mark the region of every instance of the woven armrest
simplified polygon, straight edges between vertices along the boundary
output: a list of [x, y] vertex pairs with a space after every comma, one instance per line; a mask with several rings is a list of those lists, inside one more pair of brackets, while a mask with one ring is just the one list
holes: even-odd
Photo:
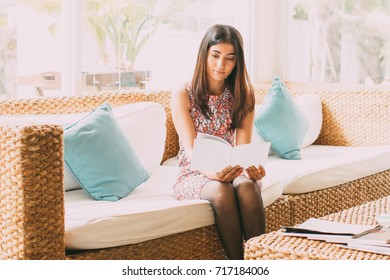
[[1, 259], [65, 259], [64, 230], [64, 201], [63, 178], [63, 127], [52, 125], [40, 125], [38, 126], [27, 126], [23, 127], [5, 126], [0, 127], [0, 214], [0, 245]]

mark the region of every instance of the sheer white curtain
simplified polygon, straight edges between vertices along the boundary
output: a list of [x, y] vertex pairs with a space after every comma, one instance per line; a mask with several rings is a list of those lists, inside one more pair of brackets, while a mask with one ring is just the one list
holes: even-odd
[[377, 84], [390, 82], [390, 1], [350, 0], [320, 0], [316, 1], [304, 0], [290, 0], [286, 7], [288, 14], [286, 26], [286, 35], [287, 41], [285, 45], [286, 55], [286, 79], [294, 81], [303, 81], [341, 83], [373, 83]]

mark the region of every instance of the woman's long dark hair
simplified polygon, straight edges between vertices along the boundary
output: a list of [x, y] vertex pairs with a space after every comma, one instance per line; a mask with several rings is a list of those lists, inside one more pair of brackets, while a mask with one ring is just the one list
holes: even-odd
[[204, 36], [200, 45], [195, 69], [192, 81], [192, 87], [195, 103], [207, 118], [210, 114], [210, 110], [207, 104], [209, 96], [208, 95], [209, 90], [207, 82], [207, 60], [209, 48], [214, 45], [221, 43], [228, 43], [234, 46], [236, 57], [236, 64], [232, 72], [227, 79], [227, 86], [233, 95], [232, 122], [231, 129], [240, 128], [244, 119], [248, 113], [254, 110], [255, 103], [254, 92], [246, 67], [243, 49], [243, 41], [240, 33], [233, 27], [226, 25], [217, 24], [210, 27]]

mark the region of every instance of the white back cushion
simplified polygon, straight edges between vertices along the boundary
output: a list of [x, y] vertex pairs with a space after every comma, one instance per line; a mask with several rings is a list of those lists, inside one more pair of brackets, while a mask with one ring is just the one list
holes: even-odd
[[164, 153], [166, 134], [166, 114], [162, 105], [158, 103], [148, 102], [141, 102], [113, 108], [115, 117], [116, 117], [123, 132], [131, 145], [136, 152], [144, 166], [151, 174], [156, 171], [160, 165]]
[[322, 108], [321, 99], [317, 96], [313, 94], [305, 94], [299, 96], [295, 98], [299, 108], [303, 114], [309, 122], [309, 128], [305, 136], [301, 146], [301, 149], [306, 147], [312, 145], [318, 137], [320, 133], [322, 126]]
[[[145, 168], [151, 173], [155, 172], [161, 162], [165, 147], [166, 129], [166, 114], [162, 105], [154, 102], [139, 102], [115, 107], [113, 107], [113, 112], [122, 130], [133, 149], [134, 149]], [[79, 113], [77, 114], [58, 114], [36, 115], [0, 115], [0, 124], [30, 125], [33, 124], [57, 124], [66, 127], [72, 124], [89, 113]], [[65, 190], [69, 190], [81, 188], [79, 184], [68, 169], [65, 163], [64, 178], [64, 182]]]

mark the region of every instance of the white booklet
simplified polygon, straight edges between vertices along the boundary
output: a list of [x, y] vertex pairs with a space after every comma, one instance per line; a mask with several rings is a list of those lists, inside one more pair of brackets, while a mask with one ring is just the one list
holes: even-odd
[[373, 253], [386, 255], [390, 256], [390, 247], [386, 246], [365, 245], [360, 244], [356, 244], [352, 243], [352, 244], [349, 243], [346, 245], [339, 244], [338, 246], [343, 248], [354, 249], [367, 252]]
[[316, 240], [328, 242], [345, 244], [349, 242], [352, 238], [352, 236], [346, 235], [328, 234], [310, 233], [290, 232], [281, 232], [278, 234], [285, 236], [297, 237], [301, 237], [306, 238], [312, 240]]
[[380, 228], [375, 231], [370, 232], [362, 236], [355, 238], [351, 239], [350, 242], [351, 244], [355, 244], [380, 245], [390, 245], [390, 228], [386, 228], [382, 227], [383, 228]]
[[353, 224], [343, 223], [325, 220], [314, 218], [310, 218], [301, 224], [293, 227], [283, 227], [285, 230], [285, 232], [295, 233], [300, 234], [300, 233], [305, 235], [310, 233], [311, 234], [343, 235], [352, 237], [351, 239], [366, 235], [370, 233], [378, 231], [382, 227], [379, 225], [367, 225]]
[[265, 165], [266, 159], [267, 159], [271, 142], [265, 142], [245, 144], [235, 146], [231, 146], [229, 142], [219, 137], [198, 132], [197, 137], [194, 141], [193, 157], [191, 167], [192, 170], [197, 170], [213, 172], [217, 172], [222, 170], [226, 167], [230, 165], [232, 166], [239, 165], [244, 168], [254, 165], [254, 166]]

